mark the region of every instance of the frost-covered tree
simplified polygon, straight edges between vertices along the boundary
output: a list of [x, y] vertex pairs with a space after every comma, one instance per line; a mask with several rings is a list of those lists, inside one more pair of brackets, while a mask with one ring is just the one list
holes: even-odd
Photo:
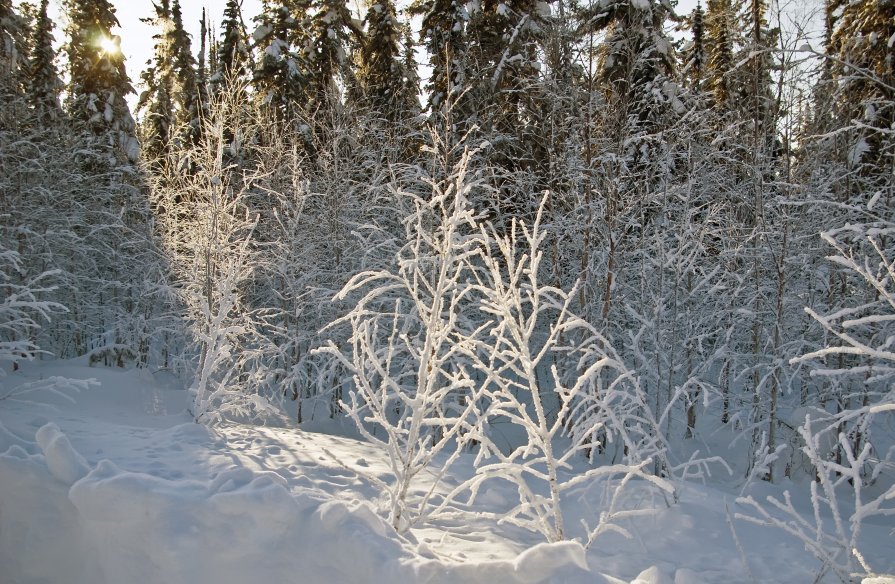
[[[48, 271], [32, 276], [22, 278], [25, 267], [18, 252], [5, 248], [5, 241], [0, 240], [0, 290], [3, 290], [3, 299], [0, 303], [0, 362], [12, 362], [13, 370], [17, 369], [20, 361], [33, 359], [46, 351], [42, 351], [36, 343], [42, 325], [49, 322], [52, 316], [66, 310], [61, 304], [44, 298], [55, 290], [54, 278], [59, 274], [55, 271]], [[0, 367], [0, 380], [5, 374], [4, 369]], [[9, 233], [3, 233], [3, 240], [8, 237]]]
[[[895, 485], [884, 477], [884, 468], [892, 464], [895, 448], [874, 441], [873, 429], [887, 426], [895, 412], [895, 396], [891, 384], [895, 359], [890, 347], [892, 315], [895, 303], [892, 291], [895, 280], [895, 262], [891, 246], [893, 226], [888, 218], [879, 217], [871, 204], [869, 221], [824, 231], [821, 236], [833, 249], [830, 260], [858, 277], [862, 284], [872, 289], [871, 302], [854, 303], [831, 314], [821, 314], [809, 307], [805, 309], [829, 335], [827, 345], [792, 359], [792, 364], [805, 363], [810, 364], [812, 377], [824, 377], [848, 387], [847, 378], [857, 378], [856, 393], [839, 400], [837, 411], [831, 412], [824, 407], [798, 408], [795, 413], [802, 453], [814, 471], [814, 480], [810, 482], [811, 514], [806, 514], [793, 505], [789, 491], [782, 498], [772, 497], [760, 502], [750, 497], [739, 500], [749, 511], [739, 517], [760, 525], [779, 528], [798, 539], [822, 564], [818, 577], [831, 570], [844, 582], [859, 576], [871, 582], [875, 577], [887, 579], [874, 571], [861, 554], [862, 526], [871, 519], [894, 515]], [[846, 362], [827, 359], [838, 354], [855, 359]]]
[[364, 437], [386, 449], [394, 482], [385, 487], [389, 497], [388, 520], [400, 533], [426, 520], [433, 511], [431, 491], [420, 500], [411, 495], [423, 472], [428, 470], [435, 457], [444, 454], [448, 460], [437, 473], [442, 477], [460, 454], [464, 442], [463, 435], [470, 433], [472, 417], [480, 391], [463, 353], [476, 330], [465, 317], [472, 278], [470, 262], [481, 250], [481, 241], [474, 235], [463, 234], [476, 224], [476, 217], [466, 201], [475, 180], [467, 175], [469, 160], [468, 152], [447, 179], [433, 183], [430, 197], [412, 197], [414, 210], [405, 220], [406, 242], [397, 253], [395, 269], [360, 272], [349, 280], [338, 296], [359, 295], [356, 307], [339, 321], [350, 325], [349, 349], [341, 350], [332, 342], [322, 349], [340, 360], [352, 375], [354, 385], [343, 405]]
[[[517, 488], [520, 503], [500, 519], [540, 533], [550, 542], [573, 539], [561, 508], [569, 490], [598, 477], [639, 476], [670, 493], [674, 487], [644, 470], [652, 463], [665, 470], [663, 437], [635, 377], [605, 337], [570, 310], [576, 296], [541, 281], [545, 233], [541, 228], [542, 205], [531, 228], [514, 220], [506, 236], [486, 227], [480, 230], [487, 249], [482, 254], [483, 270], [472, 292], [479, 310], [488, 318], [479, 335], [468, 342], [476, 348], [469, 356], [475, 370], [483, 376], [483, 405], [473, 437], [480, 441], [476, 476], [469, 486], [474, 494], [486, 479], [507, 480]], [[591, 457], [611, 440], [624, 446], [622, 464], [598, 466], [570, 477], [567, 472], [575, 457]], [[497, 445], [489, 428], [497, 419], [505, 419], [525, 435], [521, 444], [512, 444], [508, 453]], [[605, 515], [593, 529], [585, 525], [589, 543], [607, 528]], [[566, 447], [559, 446], [562, 435], [571, 439]], [[547, 494], [532, 485], [545, 485]]]
[[[188, 370], [193, 401], [192, 413], [196, 420], [205, 423], [215, 423], [228, 418], [247, 418], [272, 413], [267, 399], [261, 394], [245, 363], [251, 361], [256, 344], [257, 325], [248, 302], [247, 288], [260, 266], [256, 248], [258, 216], [250, 211], [250, 195], [254, 180], [232, 161], [234, 145], [230, 136], [244, 137], [253, 131], [246, 109], [248, 102], [244, 87], [236, 85], [229, 89], [219, 91], [212, 102], [197, 144], [184, 144], [181, 150], [160, 162], [159, 169], [152, 177], [152, 202], [157, 214], [162, 241], [172, 270], [173, 291], [183, 309], [182, 318], [189, 324], [185, 334], [189, 341], [182, 348], [184, 358], [194, 363]], [[194, 166], [191, 173], [183, 173], [181, 158], [188, 158]]]

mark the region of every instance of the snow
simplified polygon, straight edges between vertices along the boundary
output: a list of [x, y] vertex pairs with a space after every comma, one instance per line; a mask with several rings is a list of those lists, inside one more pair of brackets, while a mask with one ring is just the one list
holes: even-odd
[[[390, 479], [387, 456], [372, 444], [358, 440], [336, 422], [316, 420], [313, 427], [266, 427], [224, 423], [213, 429], [192, 422], [184, 409], [189, 395], [169, 373], [89, 367], [84, 357], [77, 361], [30, 363], [3, 378], [4, 391], [48, 379], [95, 379], [97, 383], [80, 383], [73, 404], [61, 393], [27, 393], [28, 399], [0, 401], [0, 580], [11, 583], [119, 584], [238, 583], [300, 580], [305, 583], [340, 582], [596, 583], [679, 584], [721, 582], [767, 582], [812, 582], [820, 567], [800, 543], [779, 531], [732, 519], [742, 555], [726, 521], [741, 508], [733, 501], [743, 484], [726, 476], [708, 485], [677, 483], [678, 502], [668, 502], [645, 481], [632, 480], [620, 507], [649, 510], [650, 514], [629, 516], [621, 524], [632, 538], [607, 532], [587, 548], [579, 541], [545, 542], [538, 534], [497, 520], [518, 502], [515, 485], [498, 479], [484, 482], [474, 503], [399, 536], [386, 520], [387, 498], [380, 486]], [[598, 479], [578, 487], [566, 501], [569, 530], [583, 520], [594, 524], [610, 503], [612, 492], [607, 481]], [[893, 520], [877, 518], [864, 526], [862, 551], [869, 564], [881, 572], [892, 572], [895, 562], [891, 552]], [[755, 484], [749, 492], [756, 500], [779, 495], [783, 487], [798, 492], [799, 483]], [[464, 458], [444, 476], [447, 483], [457, 484], [469, 477], [473, 462]], [[793, 505], [810, 513], [810, 502], [793, 496]], [[432, 487], [422, 479], [421, 492]], [[837, 581], [828, 573], [821, 582]], [[891, 582], [880, 577], [867, 582]]]
[[288, 49], [288, 45], [280, 39], [274, 39], [267, 47], [264, 52], [268, 56], [274, 59], [279, 59], [282, 54]]
[[259, 25], [255, 30], [252, 35], [253, 40], [258, 43], [264, 40], [272, 31], [272, 27], [268, 25]]
[[52, 476], [66, 485], [72, 485], [86, 475], [90, 470], [86, 460], [74, 450], [68, 438], [62, 433], [57, 425], [51, 422], [40, 428], [36, 434], [36, 440], [44, 455], [47, 467]]

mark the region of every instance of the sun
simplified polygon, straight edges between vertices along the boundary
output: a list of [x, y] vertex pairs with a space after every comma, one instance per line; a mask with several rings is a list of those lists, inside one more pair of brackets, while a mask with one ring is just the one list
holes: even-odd
[[116, 38], [102, 37], [100, 41], [99, 45], [103, 52], [108, 55], [112, 55], [118, 53], [120, 49], [118, 42]]

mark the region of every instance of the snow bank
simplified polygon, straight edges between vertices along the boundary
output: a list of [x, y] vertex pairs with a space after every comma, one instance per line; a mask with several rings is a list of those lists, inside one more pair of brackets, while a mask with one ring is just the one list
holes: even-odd
[[56, 424], [48, 423], [37, 430], [35, 455], [15, 443], [0, 456], [0, 559], [4, 581], [18, 583], [115, 584], [231, 583], [288, 581], [358, 583], [371, 581], [491, 584], [534, 583], [549, 581], [605, 582], [599, 575], [586, 573], [585, 551], [577, 542], [536, 546], [512, 560], [465, 564], [421, 557], [416, 543], [402, 538], [365, 502], [335, 500], [314, 489], [290, 491], [281, 475], [235, 466], [206, 481], [168, 479], [124, 470], [106, 459], [91, 467]]
[[15, 444], [0, 456], [0, 547], [0, 581], [12, 584], [103, 583], [94, 553], [82, 530], [77, 510], [68, 498], [69, 487], [52, 475], [43, 454], [30, 454]]

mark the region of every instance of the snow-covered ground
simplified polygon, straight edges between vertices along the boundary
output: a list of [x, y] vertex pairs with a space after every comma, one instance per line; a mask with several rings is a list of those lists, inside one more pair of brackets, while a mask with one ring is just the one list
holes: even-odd
[[[733, 518], [746, 510], [735, 502], [743, 483], [720, 469], [710, 482], [678, 484], [679, 502], [671, 502], [643, 481], [628, 485], [624, 505], [654, 511], [622, 522], [632, 537], [609, 532], [586, 549], [576, 542], [546, 545], [540, 536], [496, 520], [515, 501], [514, 486], [497, 481], [485, 484], [474, 505], [400, 536], [379, 515], [386, 500], [376, 484], [389, 480], [385, 455], [355, 437], [349, 428], [317, 421], [303, 428], [226, 425], [211, 429], [193, 423], [185, 410], [187, 394], [170, 374], [90, 368], [84, 360], [29, 364], [4, 378], [0, 399], [18, 385], [42, 380], [72, 397], [73, 402], [44, 389], [0, 401], [0, 583], [132, 584], [422, 582], [693, 583], [812, 582], [821, 567], [797, 540], [778, 530], [755, 525]], [[868, 563], [879, 571], [895, 572], [895, 518], [865, 524], [861, 546]], [[606, 506], [606, 484], [594, 482], [568, 497], [569, 524], [594, 523]], [[787, 489], [804, 494], [805, 484], [759, 485], [749, 487], [756, 500]], [[50, 379], [55, 376], [96, 382], [78, 392]], [[464, 460], [446, 477], [448, 486], [471, 472], [471, 460]], [[795, 494], [794, 503], [810, 515], [809, 503]], [[831, 573], [823, 581], [838, 581]]]

